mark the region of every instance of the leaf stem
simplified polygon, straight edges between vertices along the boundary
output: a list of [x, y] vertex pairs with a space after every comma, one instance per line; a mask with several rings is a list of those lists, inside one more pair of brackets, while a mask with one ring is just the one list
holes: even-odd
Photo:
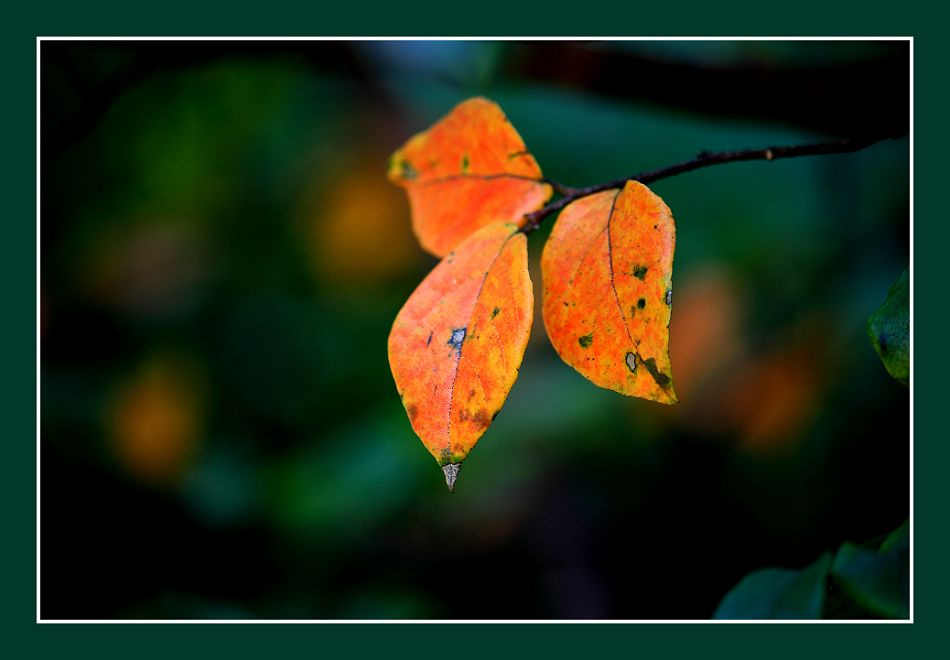
[[687, 172], [719, 164], [744, 161], [763, 160], [769, 161], [795, 157], [836, 154], [858, 151], [873, 145], [886, 139], [899, 139], [907, 134], [895, 134], [885, 135], [878, 135], [850, 138], [827, 142], [792, 146], [775, 146], [757, 149], [711, 152], [705, 150], [692, 159], [659, 169], [585, 187], [575, 188], [550, 180], [545, 179], [561, 197], [536, 211], [525, 215], [526, 222], [522, 230], [526, 234], [538, 229], [542, 220], [548, 216], [561, 210], [569, 204], [581, 198], [601, 191], [623, 187], [627, 181], [633, 180], [646, 184]]

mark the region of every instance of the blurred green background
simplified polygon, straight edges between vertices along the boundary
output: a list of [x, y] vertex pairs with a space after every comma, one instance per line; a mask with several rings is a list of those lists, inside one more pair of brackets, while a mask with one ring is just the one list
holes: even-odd
[[[435, 263], [412, 238], [405, 195], [385, 180], [388, 154], [468, 96], [482, 94], [500, 103], [549, 178], [571, 185], [589, 184], [673, 164], [703, 151], [804, 143], [877, 130], [900, 132], [907, 122], [907, 44], [847, 42], [44, 42], [41, 49], [41, 598], [43, 618], [706, 618], [745, 573], [768, 566], [803, 568], [828, 549], [888, 533], [909, 515], [909, 392], [888, 376], [867, 340], [865, 322], [909, 260], [908, 140], [891, 140], [855, 154], [717, 166], [655, 183], [678, 222], [671, 351], [680, 405], [670, 408], [597, 389], [558, 359], [538, 317], [519, 377], [501, 414], [465, 463], [455, 495], [409, 425], [389, 373], [385, 340], [399, 307]], [[532, 277], [540, 303], [539, 256], [551, 222], [530, 237]]]

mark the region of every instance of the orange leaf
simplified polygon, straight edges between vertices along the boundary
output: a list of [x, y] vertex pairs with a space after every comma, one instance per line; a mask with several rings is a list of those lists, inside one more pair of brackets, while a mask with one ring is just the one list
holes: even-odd
[[480, 438], [502, 406], [517, 376], [532, 324], [533, 294], [527, 268], [527, 243], [525, 235], [513, 224], [494, 224], [477, 231], [437, 265], [414, 292], [396, 317], [388, 342], [389, 359], [396, 385], [413, 428], [444, 470], [449, 488], [453, 489], [459, 465]]
[[479, 228], [498, 222], [524, 223], [523, 216], [540, 208], [552, 194], [552, 186], [541, 182], [541, 171], [519, 135], [497, 104], [483, 98], [472, 98], [461, 103], [428, 130], [414, 136], [390, 158], [389, 180], [406, 188], [410, 203], [414, 230], [423, 248], [440, 258]]
[[549, 337], [562, 359], [595, 384], [622, 394], [676, 404], [669, 354], [669, 329], [672, 295], [671, 280], [675, 235], [673, 216], [661, 199], [640, 182], [628, 181], [622, 191], [603, 191], [574, 201], [560, 214], [542, 255], [543, 297], [543, 317]]

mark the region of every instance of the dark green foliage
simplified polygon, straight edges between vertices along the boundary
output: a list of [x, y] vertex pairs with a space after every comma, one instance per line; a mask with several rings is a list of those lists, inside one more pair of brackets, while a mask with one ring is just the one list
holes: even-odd
[[831, 561], [830, 553], [825, 553], [815, 562], [801, 571], [772, 568], [756, 571], [746, 576], [721, 602], [713, 617], [720, 619], [812, 619], [820, 617], [825, 597], [825, 580]]
[[749, 574], [724, 597], [713, 617], [720, 619], [835, 619], [886, 618], [905, 619], [909, 617], [909, 525], [906, 521], [876, 548], [845, 542], [834, 556], [826, 552], [815, 562], [801, 571], [775, 568], [762, 569]]
[[909, 316], [909, 285], [908, 272], [906, 268], [890, 289], [886, 301], [868, 318], [868, 337], [890, 375], [903, 384], [908, 385], [910, 369], [909, 360], [910, 339]]
[[909, 611], [909, 525], [906, 523], [890, 535], [878, 551], [848, 543], [843, 544], [838, 552], [831, 570], [833, 580], [840, 589], [840, 600], [846, 604], [851, 601], [858, 607], [874, 615], [891, 618], [908, 618]]

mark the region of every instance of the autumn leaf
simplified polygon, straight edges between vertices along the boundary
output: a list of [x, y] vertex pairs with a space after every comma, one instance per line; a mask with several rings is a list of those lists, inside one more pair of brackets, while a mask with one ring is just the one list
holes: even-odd
[[459, 466], [499, 412], [517, 376], [532, 325], [533, 293], [527, 269], [527, 239], [516, 225], [497, 223], [480, 229], [440, 262], [412, 294], [396, 318], [388, 341], [389, 359], [396, 385], [412, 426], [445, 473], [448, 486], [453, 491]]
[[622, 191], [608, 190], [576, 200], [562, 211], [542, 254], [543, 298], [543, 317], [549, 337], [561, 358], [596, 385], [624, 394], [671, 404], [677, 402], [672, 380], [669, 352], [669, 328], [672, 298], [671, 278], [676, 229], [670, 211], [660, 198], [642, 184], [629, 180]]
[[552, 194], [551, 185], [540, 181], [542, 172], [519, 135], [497, 104], [483, 98], [472, 98], [461, 103], [428, 130], [415, 135], [390, 158], [389, 179], [406, 189], [410, 203], [414, 231], [424, 249], [440, 258], [479, 228], [498, 222], [524, 223], [523, 215], [540, 208]]

